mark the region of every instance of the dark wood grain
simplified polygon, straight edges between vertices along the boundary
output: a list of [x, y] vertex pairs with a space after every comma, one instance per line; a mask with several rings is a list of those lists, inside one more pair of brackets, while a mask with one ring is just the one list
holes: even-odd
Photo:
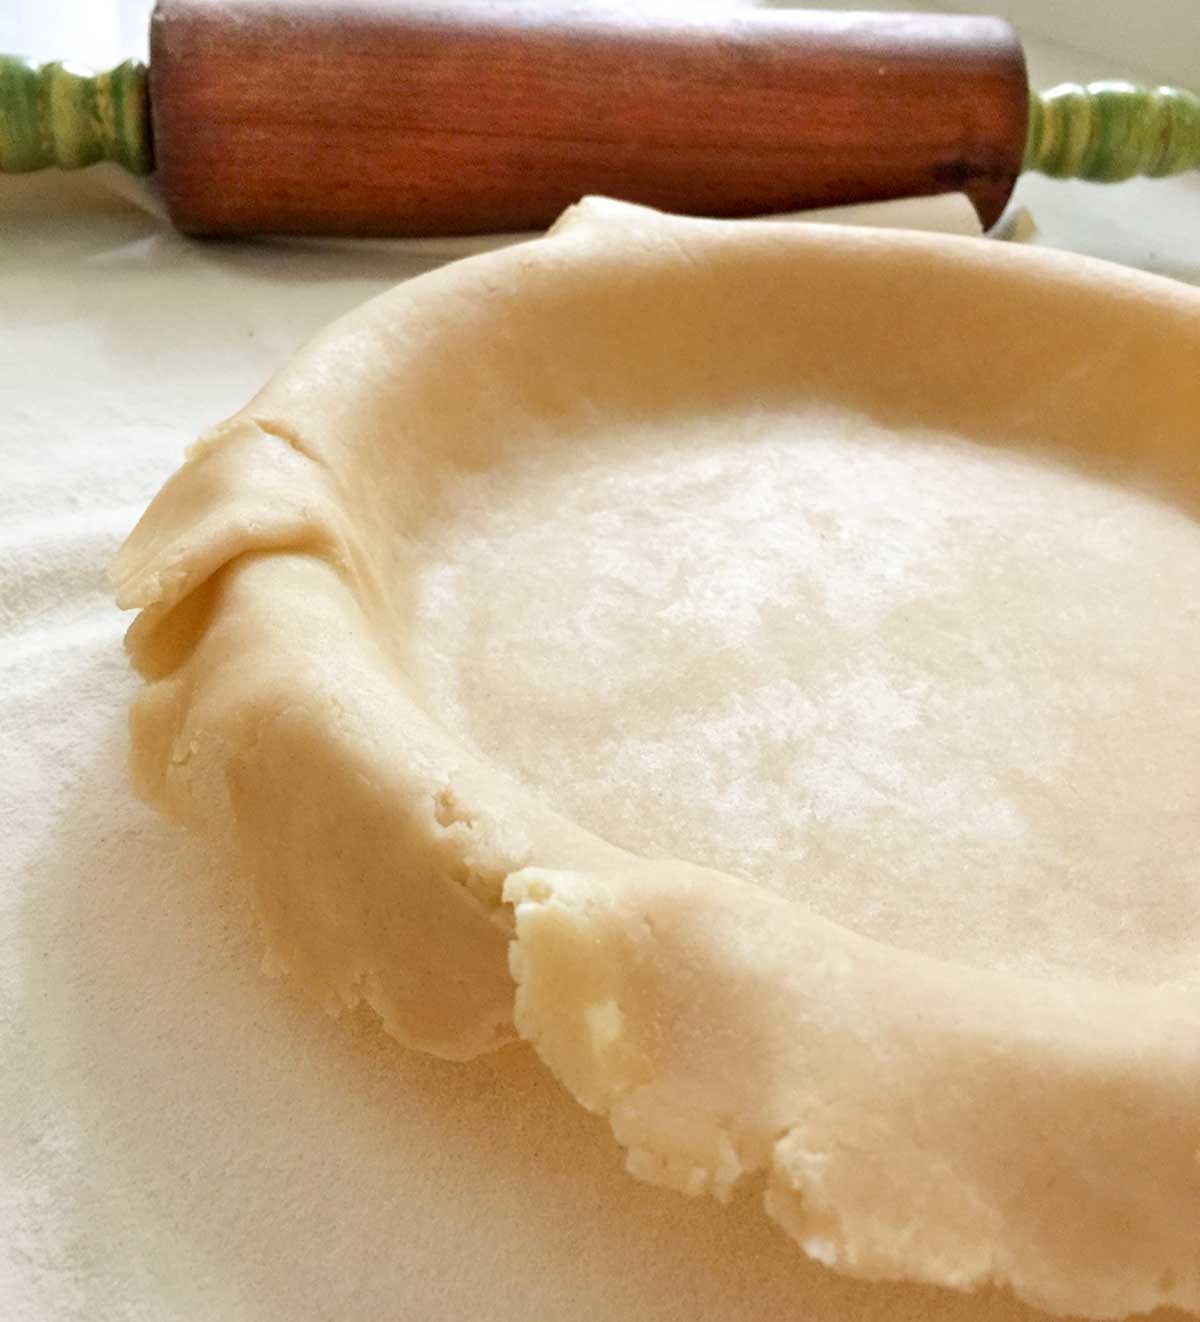
[[563, 1], [534, 8], [479, 0], [160, 0], [151, 27], [151, 97], [158, 172], [173, 219], [183, 230], [205, 234], [261, 232], [379, 235], [453, 234], [542, 227], [583, 194], [599, 192], [690, 214], [736, 216], [963, 189], [988, 224], [998, 218], [1021, 166], [1026, 135], [1027, 87], [1022, 51], [1011, 28], [1000, 20], [954, 16], [736, 10], [685, 18]]

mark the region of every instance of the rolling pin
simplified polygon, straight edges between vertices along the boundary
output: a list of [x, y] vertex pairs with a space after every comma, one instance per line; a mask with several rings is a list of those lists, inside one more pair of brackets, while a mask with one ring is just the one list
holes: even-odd
[[980, 17], [738, 9], [681, 15], [557, 0], [535, 6], [474, 0], [160, 0], [150, 20], [150, 68], [131, 60], [106, 74], [0, 56], [0, 171], [81, 166], [111, 158], [137, 174], [154, 171], [173, 224], [192, 234], [298, 233], [379, 236], [461, 234], [541, 228], [585, 193], [603, 193], [673, 211], [714, 216], [742, 216], [962, 190], [988, 226], [1000, 216], [1021, 168], [1097, 180], [1179, 172], [1200, 165], [1200, 100], [1186, 91], [1113, 82], [1029, 94], [1021, 44], [1007, 22]]

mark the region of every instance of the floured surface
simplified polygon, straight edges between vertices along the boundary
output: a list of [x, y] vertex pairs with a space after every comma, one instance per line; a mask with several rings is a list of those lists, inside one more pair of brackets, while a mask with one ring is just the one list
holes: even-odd
[[894, 434], [853, 413], [815, 409], [778, 417], [726, 417], [627, 433], [600, 450], [587, 445], [460, 482], [427, 535], [427, 563], [416, 578], [415, 631], [396, 640], [448, 727], [485, 758], [511, 770], [558, 810], [632, 852], [699, 863], [773, 889], [867, 936], [937, 956], [1035, 975], [1098, 975], [1146, 981], [1189, 975], [1200, 963], [1200, 779], [1179, 770], [1200, 765], [1200, 694], [1193, 679], [1200, 650], [1200, 526], [1172, 505], [1066, 465], [1050, 451], [1013, 454], [913, 428]]

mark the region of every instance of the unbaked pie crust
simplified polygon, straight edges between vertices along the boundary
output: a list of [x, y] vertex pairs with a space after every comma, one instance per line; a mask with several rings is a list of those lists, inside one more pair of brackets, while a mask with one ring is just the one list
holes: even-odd
[[1065, 255], [908, 233], [687, 220], [589, 199], [538, 242], [459, 263], [378, 297], [320, 334], [241, 412], [201, 438], [130, 537], [115, 569], [121, 606], [141, 609], [127, 643], [145, 684], [132, 716], [134, 773], [139, 792], [173, 819], [236, 840], [252, 870], [271, 957], [334, 1005], [365, 999], [404, 1043], [462, 1059], [522, 1036], [584, 1106], [607, 1115], [637, 1177], [724, 1199], [740, 1180], [763, 1180], [768, 1210], [809, 1254], [843, 1272], [972, 1288], [993, 1281], [1048, 1309], [1112, 1317], [1166, 1303], [1200, 1309], [1200, 703], [1195, 660], [1200, 654], [1200, 293]]

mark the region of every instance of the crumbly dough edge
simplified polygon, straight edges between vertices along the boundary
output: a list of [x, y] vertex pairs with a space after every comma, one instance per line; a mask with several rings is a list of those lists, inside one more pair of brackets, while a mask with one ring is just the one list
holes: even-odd
[[[516, 915], [511, 955], [518, 1030], [579, 1103], [607, 1118], [632, 1175], [657, 1185], [725, 1201], [742, 1181], [762, 1182], [765, 1210], [810, 1257], [844, 1273], [869, 1279], [914, 1280], [966, 1291], [1008, 1285], [1024, 1302], [1055, 1312], [1111, 1319], [1164, 1306], [1200, 1309], [1200, 1264], [1194, 1230], [1200, 1222], [1200, 1119], [1194, 1101], [1200, 1080], [1200, 1018], [1184, 987], [1111, 990], [1088, 984], [1035, 983], [896, 952], [778, 901], [686, 865], [664, 862], [604, 876], [531, 868], [510, 876], [504, 892]], [[1093, 1043], [1084, 1029], [1092, 1022], [1106, 1026]], [[727, 945], [709, 939], [720, 928]]]

